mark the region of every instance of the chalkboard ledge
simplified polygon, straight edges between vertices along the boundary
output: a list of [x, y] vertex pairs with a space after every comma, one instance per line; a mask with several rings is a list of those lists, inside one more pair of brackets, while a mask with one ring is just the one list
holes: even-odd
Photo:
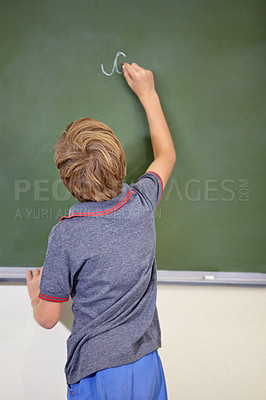
[[[258, 286], [256, 287], [266, 286], [266, 273], [229, 272], [221, 272], [199, 271], [181, 271], [159, 270], [157, 272], [157, 280], [158, 284], [173, 284], [196, 285], [222, 285], [245, 286]], [[26, 283], [26, 271], [29, 269], [34, 270], [36, 267], [0, 267], [0, 283], [9, 283], [11, 284], [20, 282], [22, 283]]]
[[173, 283], [177, 284], [200, 285], [227, 285], [240, 286], [266, 286], [266, 273], [258, 273], [236, 272], [223, 272], [201, 271], [180, 271], [158, 270], [157, 279], [158, 283]]

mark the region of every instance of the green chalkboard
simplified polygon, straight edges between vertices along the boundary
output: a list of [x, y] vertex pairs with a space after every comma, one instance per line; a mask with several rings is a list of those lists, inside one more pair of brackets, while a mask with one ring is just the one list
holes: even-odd
[[124, 61], [135, 62], [154, 71], [156, 86], [175, 144], [177, 161], [155, 214], [157, 237], [156, 257], [159, 269], [183, 270], [266, 272], [265, 153], [266, 149], [265, 122], [266, 89], [265, 84], [266, 6], [263, 0], [233, 0], [229, 1], [197, 0], [136, 0], [132, 1], [88, 0], [11, 0], [1, 5], [1, 214], [1, 266], [41, 266], [45, 256], [49, 231], [76, 201], [65, 190], [53, 161], [53, 147], [65, 126], [75, 119], [87, 116], [101, 120], [112, 127], [124, 147], [127, 163], [126, 183], [136, 181], [154, 159], [146, 118], [138, 99], [127, 86], [123, 76], [115, 72], [109, 77], [102, 72], [101, 63], [107, 73], [111, 73], [117, 52], [125, 52], [116, 59], [119, 72]]

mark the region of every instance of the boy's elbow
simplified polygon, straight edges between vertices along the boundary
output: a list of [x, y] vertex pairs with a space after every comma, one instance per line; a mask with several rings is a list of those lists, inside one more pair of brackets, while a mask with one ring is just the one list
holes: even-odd
[[171, 158], [173, 165], [176, 163], [176, 153], [174, 149], [172, 155], [171, 153]]
[[38, 305], [39, 306], [34, 309], [34, 318], [38, 324], [42, 327], [46, 329], [51, 329], [55, 327], [55, 326], [58, 322], [60, 318], [62, 307], [62, 303], [60, 303], [52, 302], [41, 299]]
[[170, 149], [165, 151], [157, 158], [164, 159], [164, 163], [170, 165], [174, 166], [176, 162], [176, 154], [175, 149]]
[[42, 327], [46, 328], [44, 329], [50, 330], [54, 328], [56, 326], [57, 322], [52, 324], [48, 324]]
[[176, 155], [175, 150], [173, 153], [169, 154], [168, 158], [169, 174], [169, 176], [172, 172], [174, 168], [176, 161]]
[[37, 321], [40, 326], [45, 329], [49, 330], [55, 327], [58, 321], [57, 321], [42, 320], [38, 321]]
[[172, 152], [167, 154], [169, 155], [166, 156], [166, 160], [168, 161], [166, 161], [169, 167], [169, 169], [170, 167], [172, 171], [174, 167], [176, 162], [176, 155], [175, 151]]
[[41, 315], [35, 314], [34, 317], [35, 321], [43, 328], [48, 330], [54, 328], [58, 321], [59, 321], [58, 319], [50, 318], [50, 316]]

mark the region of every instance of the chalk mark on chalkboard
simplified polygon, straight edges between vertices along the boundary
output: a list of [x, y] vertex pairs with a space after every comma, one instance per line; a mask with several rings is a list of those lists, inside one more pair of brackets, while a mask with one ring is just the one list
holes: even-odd
[[118, 51], [120, 52], [117, 52], [113, 65], [113, 68], [111, 73], [107, 73], [104, 69], [103, 64], [101, 64], [101, 69], [103, 73], [104, 74], [108, 76], [111, 76], [114, 72], [115, 69], [118, 74], [123, 74], [123, 70], [121, 71], [118, 70], [117, 64], [117, 60], [120, 55], [123, 55], [121, 56], [126, 57], [125, 53]]

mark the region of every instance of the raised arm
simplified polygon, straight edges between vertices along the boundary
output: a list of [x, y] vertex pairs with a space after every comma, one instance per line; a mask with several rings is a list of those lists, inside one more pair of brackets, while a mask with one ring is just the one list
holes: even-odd
[[152, 71], [145, 69], [134, 63], [130, 64], [126, 63], [123, 66], [124, 76], [129, 86], [136, 94], [144, 107], [147, 117], [149, 125], [154, 157], [154, 161], [151, 163], [146, 172], [153, 171], [159, 174], [162, 179], [164, 188], [170, 176], [176, 161], [176, 154], [170, 131], [164, 116], [158, 95], [155, 89], [154, 80]]

